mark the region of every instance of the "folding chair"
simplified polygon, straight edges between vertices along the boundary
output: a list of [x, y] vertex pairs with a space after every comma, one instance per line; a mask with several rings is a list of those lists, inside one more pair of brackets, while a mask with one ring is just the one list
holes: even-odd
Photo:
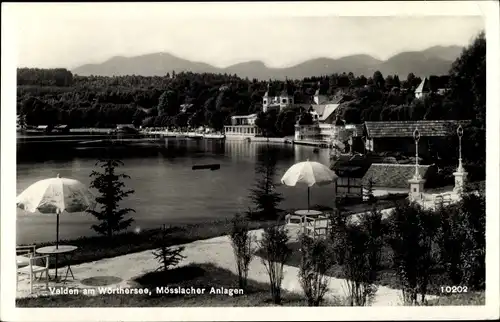
[[[36, 274], [40, 273], [39, 279], [41, 279], [45, 271], [46, 278], [46, 287], [48, 290], [49, 270], [49, 255], [39, 256], [35, 256], [35, 245], [30, 245], [26, 246], [16, 246], [16, 287], [17, 289], [20, 274], [28, 274], [30, 277], [30, 293], [33, 293], [33, 282], [37, 278]], [[36, 260], [42, 260], [45, 264], [44, 266], [40, 266], [36, 265]]]

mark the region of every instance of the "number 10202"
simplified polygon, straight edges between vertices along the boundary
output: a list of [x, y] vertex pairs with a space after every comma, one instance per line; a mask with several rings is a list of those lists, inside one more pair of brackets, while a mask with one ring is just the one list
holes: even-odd
[[441, 292], [444, 293], [467, 293], [468, 291], [468, 290], [467, 286], [441, 286]]

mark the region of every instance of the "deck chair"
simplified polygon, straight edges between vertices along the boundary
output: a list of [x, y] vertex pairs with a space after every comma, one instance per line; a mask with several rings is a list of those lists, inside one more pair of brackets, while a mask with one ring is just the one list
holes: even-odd
[[35, 252], [36, 246], [34, 245], [26, 245], [24, 246], [16, 246], [16, 262], [17, 266], [24, 266], [29, 265], [29, 258], [35, 256]]
[[[49, 273], [49, 255], [36, 256], [35, 251], [35, 245], [29, 245], [27, 246], [20, 246], [16, 247], [16, 289], [18, 288], [19, 274], [28, 274], [30, 278], [30, 293], [33, 293], [33, 285], [34, 281], [43, 277], [43, 273], [45, 273], [45, 279], [46, 289], [48, 289]], [[36, 265], [38, 261], [42, 261], [45, 265]], [[36, 274], [40, 274], [38, 278]]]

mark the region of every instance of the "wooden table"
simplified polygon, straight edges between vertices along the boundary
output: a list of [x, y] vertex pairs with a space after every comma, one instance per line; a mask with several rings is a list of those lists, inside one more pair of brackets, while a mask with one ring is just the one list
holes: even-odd
[[295, 211], [295, 214], [300, 216], [317, 217], [323, 214], [323, 212], [314, 210], [299, 210]]
[[52, 256], [53, 254], [56, 258], [56, 268], [55, 266], [56, 272], [55, 276], [57, 280], [57, 273], [58, 269], [57, 264], [57, 255], [61, 255], [65, 256], [68, 261], [68, 264], [66, 272], [65, 279], [66, 280], [68, 276], [68, 273], [71, 273], [72, 278], [75, 279], [69, 263], [72, 255], [74, 251], [78, 248], [77, 246], [67, 245], [58, 245], [58, 247], [54, 246], [48, 246], [37, 249], [36, 248], [36, 253]]

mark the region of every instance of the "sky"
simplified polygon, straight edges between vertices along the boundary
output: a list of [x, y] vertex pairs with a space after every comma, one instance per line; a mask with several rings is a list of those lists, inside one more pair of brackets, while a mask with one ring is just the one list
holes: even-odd
[[167, 52], [182, 58], [208, 63], [220, 67], [252, 60], [260, 60], [270, 67], [287, 67], [313, 58], [324, 57], [337, 58], [354, 54], [368, 54], [383, 60], [402, 51], [422, 50], [435, 45], [467, 45], [478, 32], [485, 28], [482, 16], [441, 16], [434, 10], [434, 15], [400, 15], [385, 17], [366, 16], [367, 6], [359, 7], [360, 16], [339, 16], [338, 6], [329, 14], [327, 7], [309, 6], [301, 8], [277, 4], [257, 7], [204, 5], [196, 4], [177, 6], [168, 3], [158, 4], [118, 4], [94, 3], [77, 5], [65, 4], [20, 4], [11, 6], [12, 29], [16, 36], [17, 66], [45, 68], [63, 67], [71, 69], [87, 63], [100, 63], [114, 56], [133, 56], [151, 53]]

